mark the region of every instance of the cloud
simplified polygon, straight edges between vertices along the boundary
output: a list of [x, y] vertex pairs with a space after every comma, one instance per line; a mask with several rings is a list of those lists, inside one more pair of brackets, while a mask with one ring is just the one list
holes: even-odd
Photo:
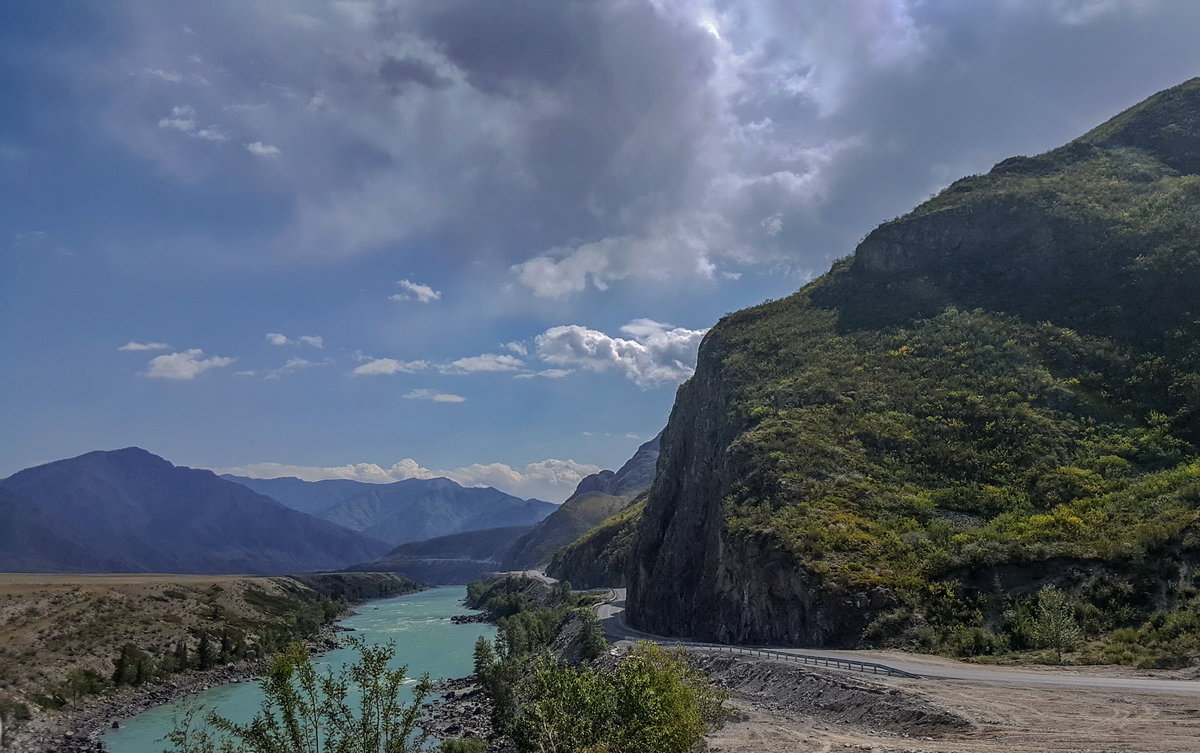
[[543, 378], [556, 379], [563, 378], [575, 372], [573, 369], [547, 369], [539, 371], [523, 373], [515, 375], [514, 378], [520, 379]]
[[430, 286], [413, 282], [409, 280], [405, 279], [396, 282], [405, 292], [390, 296], [391, 300], [400, 301], [415, 299], [422, 303], [429, 303], [441, 299], [441, 292], [433, 290]]
[[514, 356], [505, 354], [482, 354], [478, 356], [461, 358], [449, 363], [449, 370], [463, 373], [486, 372], [501, 372], [514, 371], [522, 368], [524, 364], [522, 360]]
[[1119, 13], [1144, 13], [1152, 10], [1159, 0], [1050, 0], [1049, 9], [1060, 22], [1069, 25], [1085, 25]]
[[407, 399], [422, 400], [443, 403], [461, 403], [466, 401], [466, 398], [455, 394], [445, 393], [439, 392], [431, 389], [423, 388], [410, 391], [403, 396]]
[[407, 84], [414, 83], [432, 89], [443, 89], [454, 83], [451, 79], [440, 74], [435, 66], [428, 62], [417, 57], [407, 56], [400, 58], [388, 56], [384, 59], [379, 68], [379, 76], [387, 83], [398, 89]]
[[[740, 273], [822, 270], [879, 222], [896, 215], [959, 175], [982, 171], [1003, 157], [1053, 148], [1152, 91], [1192, 77], [1200, 62], [1192, 31], [1200, 21], [1200, 4], [1154, 0], [997, 0], [986, 4], [937, 0], [812, 0], [807, 2], [706, 0], [591, 3], [298, 0], [282, 13], [258, 3], [122, 3], [105, 6], [112, 27], [124, 30], [119, 44], [105, 45], [88, 67], [60, 63], [70, 91], [88, 91], [80, 121], [103, 123], [111, 137], [188, 187], [213, 174], [246, 188], [246, 198], [272, 208], [251, 247], [274, 264], [296, 257], [378, 256], [388, 269], [411, 269], [435, 250], [441, 263], [481, 282], [509, 282], [542, 298], [563, 299], [630, 286], [720, 285]], [[229, 135], [304, 158], [274, 161], [268, 182], [252, 161], [181, 146], [180, 131], [196, 139]]]
[[390, 358], [380, 358], [368, 360], [352, 370], [351, 375], [362, 376], [391, 375], [398, 373], [417, 373], [429, 369], [430, 365], [427, 361], [401, 361]]
[[236, 358], [214, 356], [205, 357], [201, 349], [190, 349], [186, 351], [158, 356], [150, 360], [143, 375], [149, 378], [179, 380], [191, 380], [199, 374], [210, 369], [228, 366], [234, 362]]
[[195, 110], [190, 106], [185, 105], [173, 107], [169, 116], [161, 118], [158, 122], [159, 128], [176, 130], [194, 138], [211, 141], [220, 142], [228, 140], [229, 136], [225, 130], [216, 125], [201, 127], [197, 123]]
[[179, 83], [185, 80], [184, 76], [178, 72], [159, 69], [145, 68], [144, 73], [155, 78], [172, 83]]
[[[301, 370], [316, 367], [332, 365], [333, 361], [330, 358], [323, 361], [315, 362], [302, 358], [291, 358], [283, 366], [268, 371], [264, 374], [263, 378], [267, 380], [276, 380]], [[254, 375], [254, 372], [236, 372], [240, 375]]]
[[135, 341], [130, 341], [116, 350], [121, 351], [142, 351], [163, 350], [171, 348], [168, 344], [157, 342], [153, 342], [143, 343]]
[[303, 335], [293, 339], [281, 333], [266, 333], [265, 337], [269, 344], [276, 346], [304, 345], [319, 349], [323, 349], [324, 345], [323, 338], [319, 336], [311, 335]]
[[246, 144], [247, 151], [256, 156], [266, 158], [274, 158], [280, 156], [281, 151], [278, 147], [258, 141], [256, 141]]
[[675, 327], [648, 319], [637, 319], [622, 327], [621, 332], [629, 337], [616, 337], [578, 325], [564, 325], [550, 328], [535, 339], [538, 357], [547, 363], [562, 366], [577, 366], [596, 371], [616, 370], [643, 389], [664, 384], [676, 384], [690, 377], [694, 370], [697, 350], [706, 330], [693, 330]]
[[491, 486], [521, 497], [535, 497], [557, 501], [569, 496], [583, 478], [601, 470], [598, 466], [567, 459], [547, 459], [531, 463], [519, 469], [503, 463], [472, 464], [448, 470], [430, 470], [411, 458], [406, 458], [388, 467], [372, 463], [357, 463], [338, 466], [304, 466], [273, 463], [258, 463], [226, 468], [213, 468], [214, 472], [259, 478], [295, 477], [308, 481], [347, 479], [371, 483], [389, 483], [414, 478], [448, 478], [469, 487]]

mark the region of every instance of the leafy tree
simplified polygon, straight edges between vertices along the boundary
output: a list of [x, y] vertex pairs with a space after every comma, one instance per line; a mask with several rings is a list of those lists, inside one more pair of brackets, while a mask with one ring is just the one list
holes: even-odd
[[590, 609], [582, 610], [584, 622], [580, 636], [580, 647], [581, 657], [586, 661], [592, 661], [608, 650], [608, 644], [595, 612]]
[[541, 753], [572, 753], [594, 747], [603, 742], [611, 716], [610, 686], [600, 674], [590, 667], [572, 668], [544, 654], [534, 660], [518, 690], [518, 710], [509, 731], [519, 750]]
[[429, 735], [419, 729], [424, 702], [433, 689], [427, 674], [417, 681], [410, 701], [402, 701], [407, 679], [407, 667], [388, 669], [389, 662], [395, 657], [395, 644], [369, 646], [355, 637], [345, 641], [359, 653], [358, 661], [337, 674], [330, 668], [323, 676], [314, 668], [303, 645], [295, 643], [276, 658], [260, 683], [266, 697], [256, 718], [243, 725], [211, 712], [201, 717], [202, 709], [192, 708], [178, 720], [166, 739], [173, 744], [175, 753], [415, 753], [424, 749]]
[[534, 659], [517, 688], [517, 707], [508, 731], [522, 753], [574, 753], [585, 750], [611, 750], [623, 753], [687, 753], [699, 743], [707, 729], [724, 719], [724, 692], [712, 686], [704, 676], [689, 666], [681, 649], [672, 652], [643, 641], [615, 669], [599, 670], [589, 666], [572, 667], [543, 654]]
[[463, 738], [459, 739], [453, 739], [444, 741], [438, 749], [439, 753], [485, 753], [487, 748], [486, 743], [482, 740], [478, 738]]
[[187, 669], [189, 665], [189, 654], [186, 641], [181, 638], [176, 644], [174, 651], [174, 657], [175, 671], [183, 671]]
[[80, 697], [101, 692], [108, 686], [108, 682], [104, 677], [94, 670], [77, 668], [70, 671], [63, 682], [63, 689], [70, 698], [73, 707]]
[[1057, 661], [1061, 663], [1063, 652], [1069, 650], [1079, 643], [1083, 636], [1075, 614], [1075, 605], [1069, 594], [1055, 586], [1049, 585], [1039, 590], [1037, 607], [1032, 625], [1034, 634], [1042, 646], [1055, 649]]

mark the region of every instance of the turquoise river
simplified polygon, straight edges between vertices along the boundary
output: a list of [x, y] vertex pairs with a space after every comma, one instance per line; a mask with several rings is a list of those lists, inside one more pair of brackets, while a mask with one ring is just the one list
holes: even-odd
[[[410, 678], [428, 672], [434, 679], [465, 676], [471, 672], [473, 644], [479, 636], [493, 637], [495, 627], [476, 623], [461, 625], [452, 624], [449, 617], [467, 610], [460, 604], [466, 589], [461, 587], [443, 587], [404, 596], [366, 603], [357, 607], [358, 613], [338, 621], [369, 643], [383, 643], [393, 639], [397, 647], [397, 664], [408, 664]], [[178, 703], [151, 709], [123, 722], [121, 728], [107, 733], [104, 739], [111, 753], [160, 753], [170, 747], [161, 740], [172, 728], [173, 720], [181, 707]], [[237, 721], [248, 721], [257, 710], [262, 696], [256, 682], [252, 681], [215, 687], [190, 697], [221, 714]], [[319, 666], [340, 666], [355, 657], [352, 651], [340, 649], [313, 658]]]

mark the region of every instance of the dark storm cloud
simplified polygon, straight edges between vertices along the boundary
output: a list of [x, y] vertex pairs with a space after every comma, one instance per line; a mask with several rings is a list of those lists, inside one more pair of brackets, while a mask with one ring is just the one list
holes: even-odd
[[[239, 176], [292, 209], [275, 245], [288, 253], [334, 256], [370, 252], [404, 255], [433, 243], [449, 261], [482, 260], [487, 271], [510, 268], [513, 279], [541, 296], [564, 296], [631, 278], [670, 281], [727, 276], [773, 264], [800, 272], [819, 272], [831, 258], [848, 253], [863, 233], [964, 173], [981, 171], [1008, 154], [1039, 151], [1063, 142], [1123, 107], [1200, 72], [1200, 49], [1194, 43], [1200, 4], [1166, 0], [930, 0], [692, 1], [347, 2], [168, 5], [151, 2], [127, 5], [110, 63], [104, 119], [113, 134], [169, 172], [193, 181], [209, 172]], [[162, 126], [178, 106], [225, 141], [199, 139]], [[275, 148], [275, 159], [247, 159]]]

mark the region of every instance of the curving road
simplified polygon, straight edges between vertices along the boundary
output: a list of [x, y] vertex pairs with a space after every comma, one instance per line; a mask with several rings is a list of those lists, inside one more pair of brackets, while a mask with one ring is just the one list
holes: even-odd
[[[1009, 668], [975, 665], [936, 657], [886, 652], [755, 646], [783, 653], [878, 663], [925, 678], [944, 680], [1010, 684], [1024, 686], [1058, 686], [1078, 689], [1150, 692], [1177, 695], [1200, 696], [1200, 681], [1128, 677], [1110, 677], [1074, 672], [1070, 673], [1052, 670], [1016, 670]], [[598, 614], [606, 636], [611, 640], [647, 640], [686, 644], [690, 642], [648, 634], [629, 627], [624, 623], [625, 589], [611, 589], [610, 600], [598, 606]]]

